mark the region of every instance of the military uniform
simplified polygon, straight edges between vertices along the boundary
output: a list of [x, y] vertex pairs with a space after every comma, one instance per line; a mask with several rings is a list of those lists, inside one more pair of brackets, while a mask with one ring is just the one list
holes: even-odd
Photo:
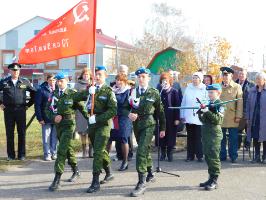
[[[90, 124], [88, 130], [90, 139], [91, 139], [94, 151], [93, 172], [101, 172], [102, 169], [107, 167], [110, 163], [110, 159], [107, 151], [106, 150], [106, 146], [110, 136], [111, 124], [111, 120], [116, 114], [117, 105], [115, 96], [111, 88], [104, 84], [102, 87], [96, 90], [95, 97], [94, 114], [96, 115], [96, 124]], [[90, 113], [90, 108], [89, 111]]]
[[[112, 118], [116, 115], [117, 109], [117, 103], [115, 95], [110, 87], [105, 84], [101, 85], [96, 85], [96, 90], [94, 98], [95, 98], [94, 105], [94, 111], [93, 116], [95, 123], [89, 123], [88, 128], [89, 136], [94, 150], [93, 161], [93, 179], [91, 185], [86, 192], [90, 193], [97, 192], [100, 188], [99, 176], [103, 168], [107, 174], [102, 182], [101, 180], [101, 184], [105, 183], [110, 180], [113, 179], [113, 175], [111, 173], [110, 162], [110, 158], [106, 148], [110, 136], [111, 126], [111, 122]], [[101, 70], [106, 71], [106, 68], [102, 66], [96, 67], [96, 71]], [[91, 111], [91, 101], [90, 99], [87, 107], [90, 114]]]
[[[77, 167], [77, 161], [73, 147], [74, 138], [73, 140], [75, 129], [75, 110], [79, 110], [86, 119], [87, 117], [87, 112], [83, 103], [79, 102], [85, 100], [87, 94], [83, 93], [79, 93], [75, 90], [66, 88], [63, 92], [59, 89], [56, 89], [48, 101], [47, 107], [46, 109], [46, 113], [49, 119], [54, 122], [57, 115], [61, 115], [62, 119], [59, 123], [55, 123], [58, 138], [59, 142], [57, 154], [57, 158], [55, 162], [54, 168], [56, 175], [55, 179], [53, 183], [49, 189], [52, 191], [58, 189], [59, 184], [61, 175], [64, 171], [65, 164], [65, 160], [68, 159], [68, 163], [71, 167], [73, 171], [73, 175], [69, 180], [71, 183], [79, 175], [79, 171]], [[62, 79], [65, 76], [60, 74], [55, 77], [58, 80]]]
[[133, 124], [134, 133], [138, 144], [138, 147], [136, 157], [136, 169], [138, 172], [145, 173], [147, 172], [147, 169], [152, 167], [152, 160], [150, 152], [151, 143], [156, 124], [154, 117], [159, 118], [160, 126], [160, 131], [165, 131], [165, 124], [164, 111], [159, 94], [158, 90], [154, 88], [147, 88], [144, 94], [140, 95], [139, 88], [136, 88], [137, 98], [140, 98], [139, 104], [139, 108], [133, 108], [132, 113], [138, 114], [138, 118]]
[[[199, 112], [199, 118], [202, 123], [203, 123], [202, 128], [202, 132], [203, 154], [204, 152], [206, 162], [208, 166], [209, 179], [207, 182], [203, 183], [200, 184], [201, 187], [205, 187], [206, 190], [210, 189], [209, 184], [211, 184], [214, 180], [215, 184], [217, 184], [217, 180], [220, 173], [221, 165], [220, 157], [221, 141], [223, 136], [221, 126], [223, 122], [224, 114], [223, 116], [224, 110], [224, 108], [220, 106], [214, 106], [216, 107], [211, 107], [204, 112]], [[216, 90], [220, 88], [218, 84], [214, 84], [207, 87], [207, 90]], [[210, 104], [217, 104], [222, 102], [218, 99], [213, 102], [210, 102]]]
[[[158, 90], [154, 88], [149, 87], [145, 90], [146, 89], [138, 87], [132, 90], [131, 96], [129, 98], [130, 103], [132, 107], [131, 113], [134, 113], [138, 115], [137, 119], [133, 123], [133, 127], [135, 136], [137, 141], [138, 147], [136, 155], [136, 168], [139, 177], [139, 181], [135, 189], [131, 194], [131, 196], [137, 196], [144, 193], [145, 187], [145, 181], [150, 182], [154, 177], [152, 170], [153, 163], [150, 151], [153, 135], [156, 125], [156, 120], [154, 119], [159, 119], [160, 127], [159, 125], [160, 131], [165, 131], [166, 125], [164, 111], [163, 107]], [[148, 74], [151, 72], [145, 68], [140, 68], [134, 73], [137, 75], [144, 73]], [[145, 176], [148, 171], [147, 177]]]
[[[15, 159], [14, 138], [14, 129], [16, 123], [18, 134], [18, 159], [23, 160], [25, 159], [26, 150], [25, 149], [26, 125], [26, 109], [34, 104], [34, 97], [36, 90], [27, 79], [19, 77], [14, 86], [14, 84], [11, 75], [10, 77], [5, 78], [0, 81], [0, 91], [3, 91], [3, 97], [0, 101], [0, 104], [4, 104], [4, 116], [6, 132], [7, 146], [7, 152], [8, 160], [12, 160]], [[9, 64], [8, 68], [15, 71], [21, 68], [20, 64], [14, 63], [10, 65]], [[30, 91], [30, 98], [31, 99], [27, 100], [26, 91]]]

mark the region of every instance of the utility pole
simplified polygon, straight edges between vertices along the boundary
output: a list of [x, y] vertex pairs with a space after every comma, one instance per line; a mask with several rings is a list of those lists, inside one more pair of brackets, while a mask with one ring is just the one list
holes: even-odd
[[115, 60], [115, 64], [118, 71], [119, 66], [118, 55], [118, 38], [119, 37], [115, 36], [116, 48], [116, 53]]

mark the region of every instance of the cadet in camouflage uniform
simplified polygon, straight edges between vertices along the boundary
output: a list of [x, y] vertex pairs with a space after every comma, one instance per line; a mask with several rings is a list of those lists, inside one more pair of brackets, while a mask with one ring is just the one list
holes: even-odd
[[[217, 188], [217, 182], [221, 167], [220, 157], [220, 153], [222, 136], [222, 131], [221, 126], [223, 122], [223, 114], [224, 110], [222, 106], [211, 107], [209, 108], [204, 105], [201, 105], [202, 109], [198, 112], [200, 121], [203, 123], [202, 130], [202, 134], [203, 152], [208, 166], [209, 180], [203, 183], [200, 183], [200, 187], [204, 187], [206, 191], [207, 190], [212, 190]], [[215, 104], [221, 102], [219, 98], [222, 90], [221, 85], [217, 84], [212, 84], [207, 87], [209, 99], [210, 99], [210, 104]]]
[[[91, 185], [86, 192], [91, 193], [96, 192], [100, 190], [99, 176], [103, 168], [107, 174], [102, 182], [101, 180], [101, 184], [105, 183], [113, 179], [113, 175], [111, 174], [110, 159], [108, 152], [106, 150], [106, 146], [110, 136], [111, 124], [111, 120], [116, 114], [117, 108], [117, 104], [115, 95], [110, 87], [105, 84], [105, 80], [107, 76], [106, 68], [102, 66], [97, 66], [95, 70], [95, 75], [96, 85], [90, 87], [89, 92], [91, 95], [95, 94], [95, 100], [94, 111], [93, 115], [89, 117], [89, 136], [93, 146], [94, 151], [93, 168], [93, 179]], [[89, 113], [91, 110], [91, 101], [87, 104]]]
[[[129, 99], [130, 105], [132, 106], [132, 110], [128, 117], [133, 121], [133, 126], [135, 135], [138, 145], [136, 157], [136, 168], [138, 175], [139, 180], [135, 188], [130, 195], [134, 197], [144, 194], [145, 190], [145, 181], [150, 182], [155, 179], [152, 170], [152, 159], [150, 153], [151, 142], [153, 137], [154, 132], [156, 123], [155, 118], [159, 119], [160, 127], [160, 137], [165, 137], [165, 117], [163, 107], [158, 90], [154, 88], [148, 86], [150, 79], [150, 70], [149, 70], [141, 66], [135, 73], [138, 77], [138, 81], [139, 85], [137, 88], [132, 90]], [[146, 172], [148, 172], [147, 178], [146, 176]]]
[[50, 191], [54, 191], [58, 189], [60, 185], [60, 180], [61, 176], [64, 171], [65, 164], [65, 160], [68, 159], [68, 163], [71, 167], [73, 171], [73, 176], [67, 181], [72, 182], [80, 175], [79, 170], [77, 166], [77, 161], [73, 147], [73, 136], [75, 129], [75, 110], [78, 109], [87, 119], [87, 112], [84, 106], [80, 101], [84, 100], [88, 94], [84, 94], [84, 98], [80, 93], [78, 93], [74, 90], [67, 88], [68, 78], [65, 74], [60, 73], [55, 76], [57, 80], [58, 89], [54, 92], [48, 102], [46, 111], [48, 118], [55, 123], [59, 142], [57, 157], [54, 167], [55, 172], [55, 176], [54, 180], [49, 188]]

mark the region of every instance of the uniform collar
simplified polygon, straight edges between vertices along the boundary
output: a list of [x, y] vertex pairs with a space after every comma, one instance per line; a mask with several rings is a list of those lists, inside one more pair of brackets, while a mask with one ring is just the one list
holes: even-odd
[[[21, 82], [23, 82], [21, 77], [18, 77], [17, 82], [23, 83]], [[7, 78], [9, 79], [7, 80], [12, 82], [13, 81], [12, 76], [10, 76]]]
[[99, 85], [97, 84], [95, 84], [95, 87], [98, 87], [100, 89], [106, 84], [104, 83]]
[[223, 88], [225, 88], [229, 87], [233, 87], [235, 83], [233, 80], [231, 80], [227, 87], [225, 87], [225, 85], [223, 81], [222, 84]]
[[139, 85], [138, 89], [139, 93], [141, 93], [141, 89], [143, 88], [145, 93], [148, 89], [148, 85], [147, 87], [141, 87]]
[[60, 91], [63, 91], [63, 94], [68, 94], [68, 88], [67, 87], [62, 90], [59, 88], [58, 87], [58, 92], [57, 93], [59, 97], [60, 95]]

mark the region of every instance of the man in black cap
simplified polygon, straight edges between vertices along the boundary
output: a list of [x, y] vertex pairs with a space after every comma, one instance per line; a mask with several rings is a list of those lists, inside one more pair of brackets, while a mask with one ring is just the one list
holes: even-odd
[[[4, 116], [6, 132], [7, 148], [7, 161], [14, 160], [16, 156], [14, 146], [14, 129], [16, 124], [18, 135], [18, 160], [25, 160], [25, 150], [26, 116], [26, 109], [32, 105], [33, 105], [34, 101], [35, 88], [32, 87], [31, 83], [27, 79], [19, 77], [21, 65], [17, 63], [13, 63], [8, 66], [11, 76], [6, 77], [0, 81], [0, 91], [3, 91], [3, 99], [0, 100], [0, 105], [4, 112]], [[27, 103], [26, 91], [30, 92], [30, 99]]]

